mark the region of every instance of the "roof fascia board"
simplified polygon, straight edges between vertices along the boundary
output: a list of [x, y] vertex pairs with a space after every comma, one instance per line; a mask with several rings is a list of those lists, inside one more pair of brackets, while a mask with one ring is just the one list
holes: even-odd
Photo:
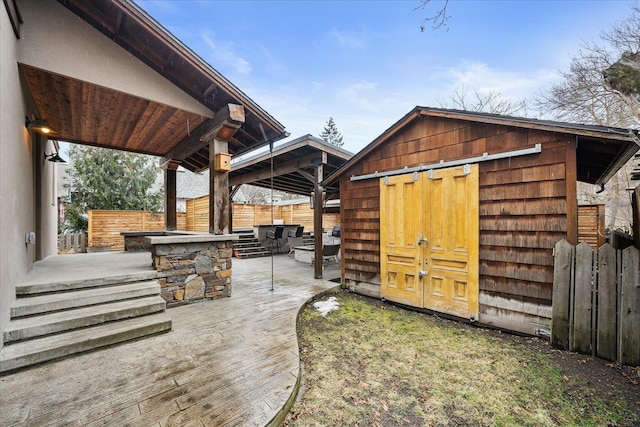
[[615, 132], [613, 128], [604, 127], [609, 131], [588, 130], [572, 127], [569, 123], [565, 126], [559, 124], [555, 125], [551, 124], [537, 123], [526, 120], [520, 120], [509, 118], [490, 117], [482, 115], [477, 115], [472, 112], [466, 113], [462, 112], [458, 113], [454, 112], [442, 111], [425, 108], [420, 111], [420, 115], [431, 117], [438, 117], [470, 121], [489, 124], [508, 126], [574, 135], [603, 139], [621, 141], [631, 141], [632, 137], [627, 133]]
[[354, 164], [366, 156], [410, 122], [419, 116], [419, 108], [416, 107], [391, 126], [369, 144], [356, 154], [342, 166], [336, 170], [333, 174], [323, 181], [322, 186], [328, 186], [335, 182], [346, 171]]
[[284, 132], [285, 127], [281, 124], [232, 83], [173, 35], [142, 9], [130, 0], [123, 0], [115, 3], [120, 9], [134, 19], [166, 44], [178, 54], [199, 70], [213, 79], [220, 87], [228, 92], [253, 113], [277, 131]]

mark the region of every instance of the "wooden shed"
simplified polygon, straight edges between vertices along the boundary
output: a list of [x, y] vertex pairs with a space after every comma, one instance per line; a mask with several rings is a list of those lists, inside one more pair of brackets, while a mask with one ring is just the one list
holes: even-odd
[[564, 123], [443, 109], [416, 107], [366, 147], [322, 184], [333, 185], [339, 182], [341, 198], [342, 282], [355, 292], [528, 334], [542, 333], [550, 328], [553, 279], [553, 245], [562, 238], [576, 244], [578, 236], [577, 180], [602, 185], [639, 149], [638, 131], [623, 129]]

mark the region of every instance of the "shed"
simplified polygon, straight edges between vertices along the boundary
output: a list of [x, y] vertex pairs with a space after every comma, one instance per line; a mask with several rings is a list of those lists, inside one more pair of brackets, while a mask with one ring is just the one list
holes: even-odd
[[416, 107], [377, 138], [326, 180], [323, 185], [332, 186], [339, 182], [341, 197], [342, 283], [355, 292], [523, 333], [535, 334], [550, 328], [553, 279], [553, 245], [562, 238], [577, 244], [578, 226], [577, 180], [602, 186], [638, 149], [638, 132], [633, 130], [547, 121], [454, 110]]

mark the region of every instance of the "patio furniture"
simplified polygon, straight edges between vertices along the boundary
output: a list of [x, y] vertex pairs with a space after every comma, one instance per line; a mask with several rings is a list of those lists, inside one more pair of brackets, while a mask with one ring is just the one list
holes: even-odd
[[280, 239], [283, 237], [284, 230], [284, 226], [275, 226], [275, 230], [271, 230], [267, 231], [266, 238], [270, 240], [270, 246], [269, 248], [271, 253], [273, 253], [273, 246], [275, 241], [277, 253], [281, 253]]
[[323, 246], [322, 255], [323, 263], [332, 259], [336, 261], [336, 263], [339, 263], [338, 259], [338, 255], [340, 248], [340, 244], [328, 244]]
[[288, 242], [289, 250], [288, 255], [290, 255], [293, 253], [295, 253], [296, 247], [304, 246], [304, 239], [301, 237], [288, 237]]

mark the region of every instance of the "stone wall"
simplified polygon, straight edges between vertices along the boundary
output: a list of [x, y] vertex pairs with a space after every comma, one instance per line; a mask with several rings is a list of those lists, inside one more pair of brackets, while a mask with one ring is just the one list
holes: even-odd
[[205, 299], [212, 299], [231, 295], [231, 274], [233, 241], [223, 241], [171, 243], [165, 244], [152, 244], [151, 251], [153, 265], [162, 277], [159, 281], [161, 285], [161, 295], [167, 302], [168, 307], [180, 305]]

